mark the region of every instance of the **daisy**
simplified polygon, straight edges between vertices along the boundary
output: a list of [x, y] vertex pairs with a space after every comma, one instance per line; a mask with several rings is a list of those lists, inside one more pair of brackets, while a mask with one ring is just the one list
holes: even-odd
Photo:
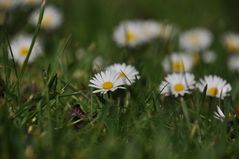
[[140, 21], [124, 21], [120, 23], [120, 25], [115, 28], [113, 35], [113, 39], [116, 43], [118, 46], [123, 47], [127, 46], [128, 47], [135, 47], [144, 43], [145, 43], [145, 33], [142, 28], [142, 22]]
[[202, 28], [199, 28], [191, 30], [185, 32], [180, 35], [179, 42], [180, 47], [185, 51], [190, 52], [196, 52], [201, 51], [206, 49], [211, 45], [212, 39], [212, 34], [207, 30]]
[[193, 66], [193, 61], [192, 57], [188, 54], [182, 53], [175, 53], [175, 52], [170, 55], [165, 57], [163, 61], [162, 60], [162, 65], [165, 71], [168, 72], [183, 72], [187, 71], [185, 72], [191, 71], [191, 70]]
[[228, 67], [231, 71], [235, 71], [239, 72], [239, 56], [238, 55], [234, 55], [234, 56], [229, 57], [228, 62]]
[[202, 59], [204, 63], [209, 64], [214, 63], [217, 57], [216, 58], [216, 53], [213, 51], [209, 51], [211, 50], [207, 51], [206, 51], [202, 53]]
[[224, 121], [225, 117], [224, 113], [222, 111], [218, 105], [217, 107], [217, 111], [214, 112], [214, 118], [219, 120]]
[[194, 76], [193, 74], [188, 73], [182, 74], [184, 73], [172, 73], [174, 74], [167, 75], [167, 76], [164, 81], [163, 80], [159, 87], [159, 91], [162, 92], [160, 93], [166, 96], [173, 95], [176, 97], [180, 96], [184, 96], [186, 94], [190, 94], [191, 92], [194, 88], [195, 83]]
[[155, 39], [159, 37], [161, 29], [161, 27], [160, 23], [159, 23], [155, 21], [150, 20], [148, 21], [142, 22], [142, 30], [145, 37], [144, 36], [145, 40], [145, 41], [149, 41]]
[[239, 52], [239, 34], [231, 33], [226, 33], [228, 34], [224, 35], [223, 39], [223, 43], [228, 52], [234, 53]]
[[110, 91], [113, 92], [118, 89], [124, 89], [124, 87], [122, 85], [124, 84], [122, 80], [118, 78], [118, 73], [113, 71], [107, 70], [105, 72], [101, 72], [96, 74], [90, 81], [90, 82], [89, 86], [97, 89], [98, 90], [94, 90], [93, 93], [98, 93], [105, 94]]
[[117, 74], [118, 78], [119, 78], [123, 80], [124, 84], [129, 85], [133, 84], [137, 78], [138, 80], [139, 78], [139, 73], [135, 68], [135, 67], [131, 65], [127, 65], [124, 63], [122, 64], [115, 64], [106, 68], [106, 70], [109, 70], [117, 72], [118, 76]]
[[197, 83], [197, 86], [201, 93], [202, 92], [203, 92], [206, 87], [208, 87], [207, 88], [206, 92], [207, 96], [215, 97], [223, 99], [230, 94], [231, 90], [232, 89], [230, 84], [226, 83], [228, 82], [219, 77], [214, 75], [215, 76], [210, 75], [208, 76], [206, 76], [202, 79], [199, 80], [201, 81]]
[[0, 0], [0, 9], [7, 10], [9, 10], [15, 7], [19, 4], [19, 1], [17, 0]]
[[[62, 14], [56, 7], [52, 6], [47, 6], [45, 9], [41, 25], [45, 30], [52, 30], [56, 29], [61, 25], [63, 21], [63, 17]], [[30, 18], [30, 22], [31, 24], [36, 26], [38, 23], [38, 22], [40, 11], [38, 10], [33, 13], [32, 14]]]
[[[32, 36], [25, 34], [21, 34], [17, 36], [11, 41], [11, 47], [13, 55], [13, 56], [16, 62], [20, 64], [24, 64], [23, 63], [29, 52], [30, 47], [32, 40]], [[29, 59], [29, 63], [33, 62], [42, 52], [42, 46], [39, 40], [36, 40], [30, 56]], [[11, 57], [11, 53], [9, 49], [9, 57]]]

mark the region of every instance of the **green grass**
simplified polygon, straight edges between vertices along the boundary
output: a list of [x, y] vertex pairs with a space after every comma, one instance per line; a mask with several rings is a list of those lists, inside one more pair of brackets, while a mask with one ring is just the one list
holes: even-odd
[[[167, 1], [159, 0], [131, 0], [114, 1], [110, 0], [72, 0], [68, 2], [61, 0], [57, 0], [53, 2], [64, 11], [65, 21], [60, 30], [52, 33], [48, 33], [28, 26], [25, 14], [20, 11], [16, 11], [5, 26], [1, 26], [0, 51], [0, 159], [17, 158], [81, 158], [86, 159], [95, 158], [99, 159], [114, 158], [125, 159], [156, 158], [168, 159], [207, 158], [236, 159], [239, 155], [238, 132], [239, 128], [235, 118], [231, 116], [226, 121], [221, 122], [213, 118], [213, 111], [216, 107], [220, 103], [226, 114], [233, 112], [233, 108], [238, 105], [238, 74], [229, 71], [225, 66], [227, 55], [220, 43], [220, 34], [226, 30], [234, 29], [238, 26], [237, 22], [232, 20], [238, 18], [232, 16], [233, 10], [226, 1], [211, 0], [193, 1], [188, 0], [182, 1], [171, 0]], [[215, 64], [207, 65], [201, 63], [193, 71], [197, 79], [208, 74], [218, 74], [230, 82], [233, 88], [232, 95], [221, 102], [215, 98], [210, 98], [196, 91], [184, 98], [164, 97], [158, 92], [158, 85], [166, 75], [161, 66], [161, 62], [164, 56], [170, 52], [178, 49], [176, 40], [166, 43], [159, 41], [152, 42], [148, 46], [135, 50], [119, 48], [113, 43], [111, 37], [113, 29], [121, 20], [137, 18], [154, 19], [177, 24], [182, 30], [197, 26], [205, 26], [212, 30], [215, 35], [215, 40], [212, 47], [218, 54], [218, 58]], [[97, 71], [92, 68], [92, 62], [97, 55], [103, 57], [105, 66], [118, 62], [124, 62], [132, 64], [139, 70], [141, 78], [131, 87], [126, 90], [118, 91], [105, 96], [92, 94], [92, 90], [88, 86], [89, 80]], [[8, 58], [9, 39], [17, 33], [23, 30], [34, 33], [34, 37], [42, 36], [45, 46], [45, 55], [32, 64], [21, 67]], [[82, 121], [72, 119], [69, 112], [77, 103], [84, 112]]]

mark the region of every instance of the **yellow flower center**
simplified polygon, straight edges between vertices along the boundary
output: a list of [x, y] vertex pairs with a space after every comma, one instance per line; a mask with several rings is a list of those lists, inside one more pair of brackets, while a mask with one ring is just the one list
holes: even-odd
[[176, 62], [172, 62], [172, 70], [175, 72], [179, 72], [184, 71], [184, 65], [182, 61], [178, 61]]
[[180, 92], [184, 90], [185, 88], [183, 84], [179, 83], [178, 83], [174, 85], [174, 91], [176, 92]]
[[195, 45], [199, 42], [199, 38], [198, 34], [194, 33], [193, 35], [192, 33], [190, 40], [191, 38], [191, 42]]
[[106, 82], [104, 82], [102, 86], [103, 89], [109, 89], [113, 88], [113, 83], [108, 81]]
[[42, 20], [42, 24], [44, 27], [48, 27], [50, 24], [52, 20], [53, 19], [49, 16], [45, 15]]
[[237, 52], [239, 49], [239, 48], [236, 42], [234, 41], [228, 41], [226, 47], [229, 52]]
[[218, 89], [215, 87], [210, 87], [212, 88], [208, 88], [207, 93], [212, 96], [216, 96], [218, 92]]
[[28, 56], [27, 55], [29, 51], [29, 48], [27, 47], [22, 47], [20, 50], [20, 54], [24, 56]]
[[127, 42], [131, 42], [135, 40], [136, 38], [135, 34], [134, 33], [129, 31], [129, 32], [126, 33]]

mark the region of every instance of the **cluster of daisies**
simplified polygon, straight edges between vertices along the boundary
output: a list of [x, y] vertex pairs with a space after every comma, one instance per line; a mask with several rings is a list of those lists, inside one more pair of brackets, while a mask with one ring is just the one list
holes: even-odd
[[[11, 46], [11, 49], [9, 49], [9, 57], [14, 59], [17, 64], [22, 65], [29, 52], [33, 37], [33, 35], [29, 34], [24, 31], [22, 31], [16, 35], [12, 38], [10, 42]], [[50, 5], [45, 7], [44, 14], [41, 23], [41, 28], [46, 32], [52, 32], [59, 28], [61, 25], [63, 21], [63, 16], [59, 9], [54, 6]], [[23, 5], [27, 5], [27, 4], [32, 6], [34, 10], [29, 17], [29, 18], [28, 22], [31, 26], [36, 27], [38, 23], [40, 14], [40, 8], [39, 8], [42, 1], [43, 0], [15, 0], [17, 1], [11, 0], [0, 0], [0, 6], [6, 8], [4, 9], [14, 9], [12, 8], [18, 9], [20, 9], [16, 7], [22, 4]], [[43, 43], [41, 39], [37, 38], [35, 42], [34, 46], [32, 50], [31, 55], [29, 58], [29, 63], [33, 62], [36, 58], [43, 54]], [[14, 10], [12, 10], [11, 14], [9, 14], [10, 16], [14, 14]]]
[[[217, 58], [217, 55], [214, 50], [211, 50], [211, 46], [213, 41], [213, 35], [208, 29], [204, 28], [194, 28], [184, 32], [180, 33], [178, 28], [173, 25], [169, 24], [165, 24], [150, 20], [128, 20], [120, 23], [115, 29], [113, 33], [113, 39], [119, 47], [126, 47], [135, 48], [150, 42], [155, 39], [161, 39], [178, 38], [178, 45], [179, 51], [170, 53], [163, 59], [162, 66], [165, 72], [174, 72], [191, 71], [193, 67], [201, 62], [205, 64], [211, 64], [215, 62]], [[225, 49], [225, 51], [230, 53], [228, 60], [228, 68], [232, 71], [239, 72], [239, 53], [239, 34], [230, 32], [226, 33], [222, 36], [222, 44]]]
[[176, 72], [191, 71], [193, 67], [202, 61], [206, 64], [208, 64], [212, 63], [216, 60], [216, 56], [215, 52], [209, 49], [211, 45], [213, 37], [212, 35], [207, 29], [203, 28], [196, 28], [184, 32], [179, 35], [179, 44], [180, 51], [178, 52], [173, 52], [168, 55], [163, 59], [162, 64], [163, 67], [165, 72]]
[[162, 64], [165, 72], [172, 72], [172, 74], [167, 75], [164, 81], [159, 85], [159, 90], [163, 95], [167, 96], [172, 95], [176, 97], [183, 96], [186, 94], [190, 94], [193, 90], [197, 89], [201, 92], [207, 91], [205, 95], [218, 98], [223, 99], [230, 94], [232, 88], [230, 84], [229, 84], [223, 79], [215, 75], [208, 75], [196, 82], [193, 74], [189, 73], [192, 69], [194, 65], [198, 64], [201, 59], [202, 59], [204, 63], [211, 63], [215, 61], [216, 57], [215, 53], [209, 49], [212, 42], [213, 37], [211, 33], [207, 29], [201, 28], [197, 28], [181, 33], [179, 36], [179, 47], [181, 50], [181, 52], [174, 52], [168, 55], [163, 59]]
[[[206, 95], [212, 97], [223, 99], [228, 96], [229, 96], [232, 89], [231, 85], [225, 80], [215, 75], [210, 75], [203, 78], [196, 82], [193, 74], [189, 73], [173, 73], [166, 76], [164, 80], [161, 83], [159, 87], [159, 92], [163, 95], [167, 96], [182, 97], [187, 94], [191, 94], [196, 88], [201, 92], [206, 91]], [[101, 72], [94, 75], [90, 82], [89, 86], [95, 89], [92, 93], [98, 93], [105, 94], [108, 92], [113, 92], [118, 89], [125, 89], [125, 86], [129, 86], [133, 84], [136, 80], [140, 78], [139, 73], [134, 66], [124, 64], [114, 64], [105, 68], [105, 70]]]
[[187, 94], [191, 94], [196, 88], [201, 92], [205, 92], [207, 96], [223, 99], [228, 96], [229, 96], [232, 88], [230, 84], [225, 80], [215, 75], [211, 75], [205, 76], [206, 77], [200, 79], [198, 83], [197, 81], [196, 83], [194, 75], [190, 73], [173, 73], [166, 76], [164, 81], [162, 81], [159, 87], [159, 89], [160, 93], [166, 96], [170, 96], [171, 95], [177, 97], [181, 97]]
[[89, 86], [94, 88], [95, 90], [94, 89], [93, 93], [98, 93], [105, 94], [108, 92], [113, 92], [118, 89], [125, 89], [127, 85], [128, 86], [132, 85], [136, 80], [140, 78], [139, 73], [134, 66], [130, 65], [126, 65], [125, 63], [121, 64], [117, 63], [118, 64], [114, 64], [105, 68], [105, 70], [99, 73], [95, 74], [93, 78], [90, 81], [90, 82]]
[[[133, 20], [131, 21], [124, 21], [120, 23], [118, 27], [114, 30], [113, 38], [117, 45], [121, 47], [129, 47], [134, 48], [158, 38], [167, 38], [175, 36], [175, 38], [178, 33], [178, 44], [179, 52], [173, 52], [165, 56], [161, 63], [163, 68], [165, 72], [171, 73], [166, 76], [164, 81], [160, 84], [159, 89], [160, 93], [166, 96], [172, 95], [176, 97], [183, 96], [186, 94], [191, 94], [196, 88], [201, 92], [206, 91], [206, 95], [223, 99], [230, 94], [231, 90], [231, 86], [227, 81], [215, 75], [208, 75], [196, 82], [193, 74], [189, 73], [195, 65], [202, 61], [206, 64], [213, 63], [216, 59], [216, 55], [214, 51], [210, 50], [211, 45], [213, 40], [213, 36], [211, 32], [204, 28], [196, 28], [180, 33], [178, 31], [179, 29], [172, 25], [168, 25], [168, 27], [155, 21]], [[229, 52], [237, 52], [239, 49], [239, 36], [235, 34], [229, 33], [223, 36], [223, 44]], [[234, 70], [237, 65], [239, 71], [239, 55], [234, 56], [229, 60], [233, 60], [236, 62], [228, 62], [234, 66]]]
[[[186, 70], [190, 71], [192, 67], [192, 61], [194, 65], [198, 63], [201, 59], [205, 64], [213, 63], [216, 59], [216, 53], [213, 51], [209, 49], [212, 43], [213, 37], [211, 32], [206, 29], [195, 29], [182, 33], [179, 37], [179, 46], [182, 50], [184, 52], [180, 58], [181, 58], [184, 64]], [[239, 54], [238, 56], [239, 50], [239, 34], [230, 32], [229, 33], [225, 33], [222, 37], [222, 44], [225, 49], [226, 50], [223, 51], [228, 52], [229, 57], [227, 62], [229, 70], [239, 72]], [[175, 60], [173, 59], [177, 59], [174, 57], [175, 58], [171, 58], [172, 63], [179, 63], [177, 62], [181, 60]], [[190, 58], [187, 53], [191, 53], [191, 61]]]
[[[151, 41], [154, 39], [164, 39], [175, 38], [179, 34], [179, 44], [180, 52], [173, 52], [165, 57], [162, 63], [163, 68], [167, 72], [180, 72], [183, 70], [190, 71], [194, 65], [198, 63], [201, 59], [205, 64], [212, 63], [216, 60], [216, 56], [215, 52], [209, 49], [212, 42], [213, 37], [210, 31], [204, 28], [197, 28], [186, 31], [180, 34], [177, 28], [173, 25], [169, 24], [165, 24], [154, 21], [133, 20], [131, 21], [124, 21], [119, 24], [114, 31], [113, 38], [117, 45], [121, 47], [129, 47], [134, 48]], [[184, 69], [182, 64], [182, 63], [184, 63]]]

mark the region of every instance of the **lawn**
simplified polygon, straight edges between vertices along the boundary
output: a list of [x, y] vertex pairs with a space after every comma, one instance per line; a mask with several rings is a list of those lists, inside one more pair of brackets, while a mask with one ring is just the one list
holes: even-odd
[[81, 159], [106, 159], [111, 158], [118, 159], [139, 159], [143, 158], [150, 159], [192, 159], [206, 158], [215, 159], [237, 159], [239, 155], [239, 139], [238, 135], [239, 127], [239, 34], [238, 9], [239, 3], [235, 0], [203, 0], [199, 1], [187, 0], [81, 0], [31, 0], [0, 0], [0, 159], [72, 158]]

